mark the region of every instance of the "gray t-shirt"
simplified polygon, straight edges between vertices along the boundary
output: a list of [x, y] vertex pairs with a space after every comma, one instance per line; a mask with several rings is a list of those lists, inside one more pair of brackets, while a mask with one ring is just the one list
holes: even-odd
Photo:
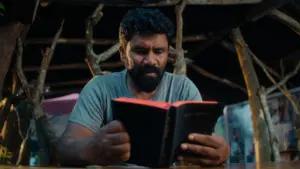
[[[70, 116], [69, 121], [77, 123], [93, 131], [93, 132], [97, 132], [103, 125], [106, 116], [108, 121], [112, 118], [111, 104], [111, 100], [120, 97], [124, 97], [135, 98], [128, 89], [126, 81], [126, 69], [120, 72], [116, 72], [108, 75], [96, 76], [90, 81], [86, 85], [83, 89], [72, 112]], [[188, 100], [202, 100], [200, 93], [197, 88], [194, 84], [188, 77], [181, 75], [177, 75], [166, 72], [163, 77], [158, 89], [154, 96], [153, 95], [152, 100], [173, 103], [177, 101]]]

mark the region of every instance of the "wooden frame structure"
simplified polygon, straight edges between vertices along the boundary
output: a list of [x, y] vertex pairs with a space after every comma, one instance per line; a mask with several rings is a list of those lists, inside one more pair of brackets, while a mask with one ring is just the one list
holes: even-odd
[[[108, 0], [110, 1], [104, 0], [85, 0], [87, 1], [79, 0], [41, 0], [42, 3], [56, 2], [65, 3], [72, 3], [84, 5], [85, 4], [91, 5], [95, 4], [99, 4], [101, 3], [105, 5], [112, 6], [171, 6], [179, 4], [182, 0], [158, 0], [148, 1], [148, 3], [144, 3], [144, 0]], [[248, 4], [254, 4], [262, 2], [264, 0], [187, 0], [186, 3], [188, 5], [229, 5]]]
[[[103, 63], [109, 58], [118, 51], [118, 42], [115, 40], [103, 39], [98, 40], [93, 38], [93, 28], [102, 17], [102, 10], [106, 5], [129, 6], [175, 6], [177, 25], [176, 37], [173, 41], [176, 48], [170, 47], [170, 57], [169, 62], [174, 63], [174, 73], [186, 75], [186, 67], [189, 66], [204, 76], [208, 77], [238, 89], [248, 94], [252, 113], [256, 156], [256, 163], [270, 161], [271, 153], [275, 161], [279, 161], [280, 157], [277, 144], [279, 144], [275, 137], [266, 100], [266, 95], [279, 88], [292, 103], [296, 111], [297, 115], [296, 121], [294, 126], [300, 140], [300, 117], [300, 108], [295, 99], [288, 91], [285, 83], [299, 71], [300, 64], [297, 65], [294, 71], [284, 76], [277, 73], [262, 62], [249, 48], [243, 37], [239, 27], [267, 15], [274, 17], [290, 27], [297, 32], [300, 32], [300, 23], [286, 14], [278, 10], [283, 4], [291, 2], [290, 0], [164, 0], [150, 4], [143, 4], [139, 1], [129, 0], [125, 1], [117, 0], [112, 1], [96, 0], [36, 0], [34, 11], [32, 17], [32, 21], [34, 21], [36, 11], [40, 5], [42, 6], [52, 2], [67, 3], [72, 2], [82, 4], [99, 4], [92, 15], [87, 19], [86, 26], [86, 39], [70, 39], [60, 38], [60, 34], [63, 28], [61, 27], [53, 39], [31, 39], [24, 41], [26, 35], [30, 25], [17, 22], [10, 23], [0, 28], [0, 39], [4, 45], [0, 45], [0, 62], [5, 64], [0, 70], [0, 92], [7, 72], [15, 49], [18, 57], [14, 72], [16, 72], [21, 83], [21, 87], [27, 97], [33, 117], [39, 129], [37, 133], [40, 144], [45, 153], [42, 161], [43, 165], [49, 165], [49, 155], [46, 154], [51, 147], [55, 145], [55, 140], [41, 106], [45, 84], [47, 70], [57, 70], [77, 68], [87, 68], [86, 64], [74, 64], [55, 66], [49, 66], [56, 44], [81, 44], [86, 46], [86, 52], [87, 56], [86, 61], [93, 75], [110, 73], [101, 70], [105, 67], [123, 66], [121, 62], [113, 63]], [[189, 37], [183, 37], [182, 32], [183, 22], [182, 13], [186, 5], [236, 5], [238, 4], [251, 4], [255, 5], [253, 9], [246, 16], [243, 20], [230, 26], [225, 29], [214, 33], [210, 36], [200, 35]], [[226, 48], [237, 54], [246, 84], [247, 89], [235, 83], [212, 74], [194, 64], [192, 58], [184, 58], [185, 51], [182, 47], [182, 43], [186, 41], [202, 41], [206, 43], [196, 49], [197, 52], [201, 51], [213, 44], [219, 42]], [[22, 58], [23, 44], [51, 44], [50, 48], [43, 52], [43, 59], [40, 67], [28, 67], [22, 68]], [[267, 88], [260, 86], [255, 70], [253, 66], [254, 62], [262, 68], [274, 85]], [[39, 75], [36, 83], [30, 84], [24, 75], [24, 71], [39, 71]], [[113, 45], [106, 51], [97, 55], [93, 50], [93, 44], [108, 44]], [[228, 34], [232, 34], [232, 42], [222, 41], [223, 37]], [[22, 137], [22, 144], [24, 147], [28, 135]], [[18, 164], [22, 161], [22, 153], [20, 150]], [[261, 147], [262, 143], [264, 145], [270, 145], [269, 151], [264, 150], [269, 146]], [[262, 131], [267, 129], [268, 133], [267, 138]], [[86, 81], [75, 81], [72, 83], [85, 83]], [[46, 143], [45, 138], [51, 140], [51, 144]], [[6, 119], [2, 110], [0, 117]], [[278, 82], [273, 77], [274, 75], [280, 81]], [[7, 102], [6, 107], [12, 104]]]

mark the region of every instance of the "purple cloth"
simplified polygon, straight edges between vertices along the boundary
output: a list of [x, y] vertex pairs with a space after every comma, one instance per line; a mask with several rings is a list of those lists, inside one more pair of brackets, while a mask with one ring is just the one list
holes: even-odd
[[72, 112], [73, 108], [74, 107], [79, 96], [79, 94], [78, 93], [74, 93], [72, 94], [60, 97], [49, 99], [44, 100], [43, 103], [43, 108], [46, 114], [56, 115], [63, 114], [69, 114]]

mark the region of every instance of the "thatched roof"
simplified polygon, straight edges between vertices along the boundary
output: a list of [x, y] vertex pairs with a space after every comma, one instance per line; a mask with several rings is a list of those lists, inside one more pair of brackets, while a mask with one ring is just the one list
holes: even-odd
[[[228, 5], [188, 5], [184, 11], [184, 33], [185, 39], [191, 41], [183, 43], [183, 47], [187, 52], [186, 57], [190, 57], [194, 60], [196, 65], [222, 78], [227, 79], [245, 88], [245, 86], [242, 74], [236, 54], [232, 51], [225, 48], [220, 42], [224, 43], [224, 41], [216, 41], [208, 46], [207, 43], [212, 36], [217, 33], [226, 35], [223, 39], [227, 42], [231, 42], [227, 32], [221, 31], [236, 25], [244, 24], [241, 29], [245, 39], [249, 46], [256, 55], [267, 64], [274, 68], [278, 72], [280, 72], [280, 60], [285, 57], [287, 61], [287, 69], [291, 70], [300, 57], [299, 47], [300, 41], [300, 36], [287, 26], [281, 22], [268, 15], [257, 20], [250, 22], [249, 16], [253, 16], [253, 9], [260, 11], [256, 8], [258, 4], [252, 4]], [[50, 69], [47, 75], [46, 84], [50, 85], [52, 92], [56, 91], [61, 95], [79, 91], [92, 76], [88, 68], [85, 64], [85, 48], [83, 44], [85, 36], [85, 21], [89, 15], [91, 15], [96, 6], [82, 5], [70, 5], [62, 3], [55, 3], [59, 0], [55, 0], [46, 7], [43, 7], [38, 11], [36, 20], [31, 27], [25, 43], [23, 63], [26, 75], [29, 80], [36, 78], [41, 61], [41, 49], [49, 45], [51, 41], [44, 38], [53, 38], [63, 17], [65, 20], [63, 31], [52, 60]], [[94, 30], [94, 37], [99, 45], [95, 45], [95, 52], [100, 53], [106, 50], [116, 42], [118, 37], [118, 27], [122, 16], [133, 7], [105, 6], [103, 10], [104, 15]], [[247, 99], [247, 95], [240, 90], [201, 75], [194, 70], [188, 67], [188, 75], [198, 87], [205, 99], [213, 99], [231, 103]], [[293, 17], [300, 20], [300, 3], [292, 0], [292, 3], [286, 4], [278, 9]], [[103, 63], [107, 68], [104, 70], [115, 71], [122, 70], [123, 66], [113, 65], [119, 61], [119, 55], [115, 54], [113, 57]], [[174, 6], [164, 6], [159, 8], [175, 22]], [[262, 85], [270, 86], [271, 84], [259, 67], [257, 67], [257, 73]], [[290, 81], [295, 86], [300, 84], [297, 80], [298, 75]], [[64, 44], [66, 39], [68, 40], [73, 39], [73, 44]], [[168, 69], [171, 70], [171, 64]], [[43, 43], [42, 45], [35, 43]], [[278, 0], [272, 2], [278, 2]]]

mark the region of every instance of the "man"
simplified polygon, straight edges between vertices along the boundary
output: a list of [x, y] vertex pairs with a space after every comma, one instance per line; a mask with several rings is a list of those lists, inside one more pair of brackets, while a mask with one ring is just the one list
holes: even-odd
[[[158, 101], [163, 101], [172, 103], [181, 100], [202, 100], [201, 96], [196, 86], [185, 76], [176, 75], [165, 72], [165, 67], [167, 63], [169, 45], [174, 32], [173, 26], [170, 20], [163, 15], [160, 11], [148, 9], [136, 9], [127, 13], [124, 17], [120, 25], [119, 33], [120, 47], [120, 56], [126, 68], [125, 70], [107, 75], [94, 77], [83, 89], [70, 117], [68, 124], [58, 143], [58, 153], [63, 164], [70, 165], [88, 165], [92, 164], [103, 165], [111, 165], [123, 163], [130, 158], [130, 138], [119, 121], [111, 121], [111, 100], [120, 97], [129, 97], [143, 99], [150, 99]], [[218, 165], [226, 161], [229, 155], [229, 147], [224, 138], [215, 134], [211, 136], [193, 133], [188, 138], [196, 144], [189, 144], [185, 143], [181, 147], [183, 151], [191, 152], [199, 155], [199, 158], [194, 158], [182, 156], [176, 158], [179, 160], [189, 164], [202, 165]], [[106, 118], [110, 122], [105, 125]]]

